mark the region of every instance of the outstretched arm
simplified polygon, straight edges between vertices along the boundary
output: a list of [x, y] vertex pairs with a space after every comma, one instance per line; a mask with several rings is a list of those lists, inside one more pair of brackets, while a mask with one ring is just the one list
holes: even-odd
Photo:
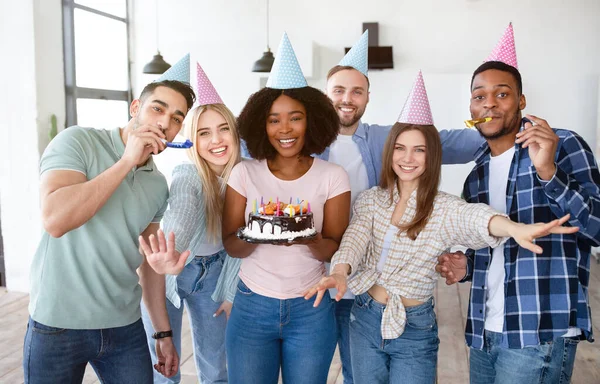
[[[156, 273], [144, 257], [143, 261], [138, 270], [142, 292], [142, 297], [151, 319], [154, 330], [158, 332], [171, 330], [170, 323], [166, 308], [166, 296], [165, 279], [164, 275]], [[156, 343], [158, 362], [155, 366], [155, 369], [165, 376], [170, 377], [176, 374], [179, 366], [179, 359], [171, 337], [158, 339]], [[159, 223], [151, 223], [140, 237], [147, 239], [150, 235], [154, 235], [159, 229]]]

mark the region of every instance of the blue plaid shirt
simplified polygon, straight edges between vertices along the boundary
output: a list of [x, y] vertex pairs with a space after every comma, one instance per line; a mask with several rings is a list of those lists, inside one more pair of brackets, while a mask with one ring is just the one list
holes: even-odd
[[[580, 227], [579, 233], [566, 235], [554, 234], [535, 240], [543, 249], [543, 253], [538, 255], [521, 247], [511, 238], [504, 244], [505, 270], [504, 290], [505, 298], [505, 317], [502, 343], [504, 347], [517, 348], [549, 342], [565, 334], [570, 326], [583, 329], [583, 336], [589, 341], [593, 341], [591, 317], [588, 296], [589, 274], [591, 247], [600, 245], [600, 174], [592, 152], [584, 140], [571, 130], [554, 129], [560, 139], [555, 160], [557, 170], [552, 179], [546, 182], [539, 178], [526, 149], [517, 143], [508, 178], [506, 202], [507, 213], [512, 220], [523, 223], [548, 222], [569, 213], [570, 217], [568, 225]], [[484, 348], [484, 331], [487, 275], [491, 259], [492, 248], [486, 248], [475, 251], [469, 249], [466, 281], [472, 281], [469, 309], [465, 333], [467, 345], [479, 349]], [[476, 165], [465, 182], [463, 193], [465, 200], [471, 203], [489, 203], [489, 172], [490, 150], [486, 142], [476, 154]]]

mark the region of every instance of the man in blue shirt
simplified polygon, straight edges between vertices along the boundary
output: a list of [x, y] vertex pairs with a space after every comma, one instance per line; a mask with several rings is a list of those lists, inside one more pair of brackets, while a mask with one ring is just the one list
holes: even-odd
[[568, 382], [571, 376], [578, 341], [583, 339], [593, 341], [588, 292], [591, 247], [600, 245], [600, 176], [592, 151], [584, 140], [572, 131], [551, 128], [545, 120], [532, 115], [522, 118], [521, 111], [525, 108], [526, 100], [522, 92], [521, 76], [516, 68], [499, 61], [483, 63], [473, 74], [471, 89], [471, 114], [473, 118], [492, 117], [491, 121], [480, 124], [476, 127], [486, 140], [477, 153], [475, 167], [465, 182], [463, 194], [467, 202], [488, 204], [521, 223], [548, 222], [570, 213], [568, 224], [579, 228], [576, 234], [550, 235], [535, 242], [544, 250], [540, 255], [519, 247], [512, 239], [494, 249], [469, 250], [466, 254], [442, 255], [437, 269], [450, 285], [458, 281], [472, 281], [470, 302], [465, 334], [467, 344], [471, 347], [470, 362], [471, 383], [509, 382], [513, 383]]
[[[341, 165], [348, 173], [351, 186], [351, 200], [353, 204], [359, 193], [372, 187], [378, 185], [381, 171], [383, 147], [392, 125], [370, 125], [361, 121], [369, 100], [369, 80], [366, 74], [366, 56], [363, 61], [357, 60], [358, 65], [337, 65], [328, 72], [326, 93], [331, 100], [340, 119], [340, 128], [338, 139], [319, 156], [322, 159]], [[475, 130], [468, 129], [440, 130], [443, 152], [443, 164], [464, 164], [473, 160], [475, 152], [484, 141]], [[353, 383], [352, 378], [349, 345], [349, 330], [350, 312], [354, 299], [348, 291], [340, 301], [335, 302], [338, 342], [345, 384]], [[337, 293], [333, 289], [330, 296], [334, 298]]]

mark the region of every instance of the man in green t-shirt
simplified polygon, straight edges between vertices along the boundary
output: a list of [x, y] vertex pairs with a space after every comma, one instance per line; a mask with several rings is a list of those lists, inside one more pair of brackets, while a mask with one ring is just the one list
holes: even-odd
[[195, 100], [194, 91], [186, 84], [172, 79], [148, 84], [139, 97], [130, 104], [131, 119], [125, 127], [105, 130], [75, 126], [62, 131], [47, 147], [40, 162], [40, 197], [44, 231], [31, 268], [30, 317], [24, 345], [23, 369], [26, 383], [76, 383], [82, 381], [86, 365], [90, 363], [102, 381], [108, 383], [152, 383], [152, 364], [140, 313], [140, 302], [142, 298], [150, 314], [157, 338], [156, 348], [159, 361], [154, 367], [165, 376], [174, 376], [179, 366], [177, 353], [169, 335], [170, 327], [166, 310], [164, 273], [175, 273], [183, 267], [187, 254], [179, 260], [146, 260], [139, 252], [138, 236], [147, 238], [156, 233], [167, 205], [168, 189], [164, 176], [157, 170], [152, 157], [165, 149], [165, 141], [172, 141], [180, 130], [184, 119]]

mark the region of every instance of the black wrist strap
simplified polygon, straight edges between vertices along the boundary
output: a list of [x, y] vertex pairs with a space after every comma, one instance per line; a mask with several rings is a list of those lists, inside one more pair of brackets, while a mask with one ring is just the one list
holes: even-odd
[[155, 339], [159, 339], [168, 337], [172, 337], [173, 333], [172, 330], [167, 330], [169, 331], [155, 332], [152, 336], [152, 338]]

